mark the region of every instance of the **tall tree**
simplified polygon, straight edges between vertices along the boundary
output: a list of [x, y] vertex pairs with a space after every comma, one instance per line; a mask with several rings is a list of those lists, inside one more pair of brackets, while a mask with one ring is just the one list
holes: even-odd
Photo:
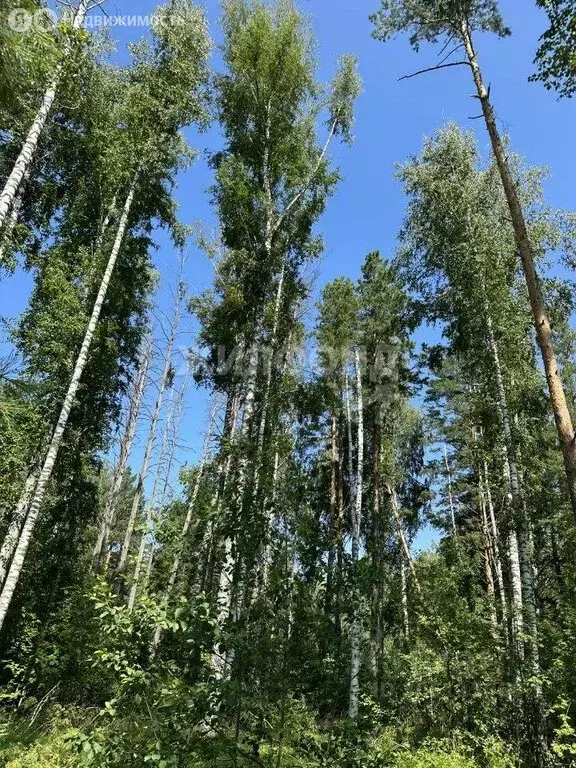
[[[136, 207], [138, 189], [145, 171], [148, 186], [153, 179], [160, 185], [182, 164], [184, 149], [179, 131], [186, 123], [202, 120], [205, 83], [205, 67], [208, 45], [203, 16], [199, 10], [184, 1], [160, 9], [165, 19], [158, 27], [154, 45], [143, 44], [137, 51], [131, 86], [118, 108], [123, 120], [115, 135], [119, 143], [102, 160], [109, 163], [126, 195], [103, 276], [96, 294], [90, 318], [73, 370], [39, 476], [26, 519], [2, 593], [2, 622], [10, 604], [58, 453], [88, 358], [103, 307], [134, 208], [139, 217], [131, 222], [149, 226], [150, 218], [156, 214], [160, 200], [155, 200], [152, 208]], [[174, 224], [168, 200], [168, 213], [164, 213], [164, 220]], [[98, 250], [103, 249], [108, 241], [104, 232]], [[127, 163], [122, 166], [113, 164], [127, 161], [122, 149], [130, 153]], [[187, 60], [187, 68], [178, 68], [178, 61]], [[172, 23], [177, 15], [179, 23]], [[144, 196], [142, 202], [151, 202]]]
[[491, 32], [503, 38], [510, 34], [500, 13], [496, 0], [456, 0], [435, 0], [431, 3], [418, 0], [382, 0], [381, 8], [373, 17], [375, 38], [385, 41], [402, 32], [409, 32], [411, 45], [417, 51], [422, 42], [436, 42], [443, 39], [448, 47], [457, 42], [449, 54], [464, 50], [465, 59], [458, 61], [450, 61], [431, 68], [436, 69], [459, 65], [468, 66], [471, 72], [500, 178], [513, 228], [516, 246], [521, 261], [531, 306], [533, 321], [546, 375], [551, 403], [564, 460], [565, 469], [573, 511], [576, 517], [576, 439], [556, 353], [552, 329], [535, 264], [536, 250], [529, 233], [524, 209], [518, 187], [518, 180], [510, 163], [504, 141], [498, 129], [496, 115], [488, 89], [485, 84], [473, 40], [474, 31]]
[[[0, 194], [0, 232], [4, 226], [11, 209], [15, 204], [20, 186], [24, 178], [30, 174], [30, 170], [38, 145], [41, 136], [52, 108], [64, 69], [65, 62], [70, 53], [72, 42], [68, 35], [65, 35], [62, 48], [61, 57], [52, 74], [38, 110], [31, 125], [20, 152]], [[89, 0], [81, 0], [74, 10], [72, 20], [72, 35], [76, 36], [83, 24], [88, 10]]]
[[540, 46], [536, 54], [537, 71], [530, 79], [537, 81], [541, 81], [548, 90], [555, 90], [560, 97], [571, 98], [576, 90], [576, 3], [572, 0], [537, 0], [537, 5], [545, 11], [549, 20], [549, 26], [540, 39]]

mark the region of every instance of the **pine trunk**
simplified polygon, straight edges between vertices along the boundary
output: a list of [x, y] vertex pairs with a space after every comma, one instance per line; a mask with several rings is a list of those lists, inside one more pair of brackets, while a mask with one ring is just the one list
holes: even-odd
[[534, 261], [534, 253], [529, 237], [526, 223], [516, 184], [512, 174], [503, 143], [497, 126], [495, 113], [482, 74], [474, 48], [469, 23], [463, 20], [461, 33], [468, 60], [471, 67], [478, 97], [482, 106], [483, 114], [505, 194], [515, 235], [516, 246], [521, 260], [528, 292], [538, 344], [541, 352], [553, 411], [563, 456], [573, 513], [576, 515], [576, 444], [572, 419], [568, 406], [560, 370], [556, 357], [551, 326], [544, 302]]

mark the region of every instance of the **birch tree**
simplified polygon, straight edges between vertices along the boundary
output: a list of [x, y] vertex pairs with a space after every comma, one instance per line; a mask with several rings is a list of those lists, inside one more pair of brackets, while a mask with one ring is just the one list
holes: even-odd
[[[274, 394], [259, 378], [261, 347], [268, 338], [274, 348], [289, 336], [299, 298], [307, 292], [300, 275], [301, 265], [317, 256], [319, 243], [311, 230], [337, 180], [329, 165], [329, 150], [333, 139], [352, 141], [353, 105], [360, 88], [353, 58], [345, 56], [329, 89], [318, 89], [307, 26], [291, 1], [268, 6], [260, 2], [232, 0], [226, 4], [223, 23], [225, 74], [217, 78], [217, 104], [226, 139], [225, 150], [216, 157], [217, 174], [214, 197], [220, 213], [223, 243], [227, 251], [225, 269], [233, 270], [234, 280], [224, 288], [224, 302], [207, 312], [202, 335], [212, 343], [222, 340], [221, 315], [229, 310], [227, 339], [244, 351], [239, 384], [242, 412], [236, 440], [241, 449], [235, 468], [235, 489], [222, 523], [224, 543], [218, 606], [220, 627], [225, 625], [233, 612], [233, 604], [252, 591], [240, 583], [247, 564], [238, 560], [239, 551], [260, 551], [260, 541], [236, 533], [239, 520], [244, 531], [261, 529], [260, 504], [251, 505], [250, 437], [253, 433], [258, 447], [258, 429], [254, 421], [257, 410], [263, 406], [263, 432], [274, 430], [269, 418], [269, 403]], [[328, 118], [319, 140], [321, 111], [327, 111]], [[256, 474], [274, 474], [270, 464]], [[285, 295], [284, 306], [274, 309]]]
[[[19, 155], [8, 177], [5, 182], [3, 190], [0, 194], [0, 231], [2, 230], [18, 196], [18, 192], [24, 178], [29, 175], [35, 154], [55, 99], [63, 72], [65, 60], [70, 54], [70, 41], [66, 39], [63, 46], [62, 59], [57, 65], [44, 94], [41, 103], [26, 137]], [[72, 19], [72, 35], [76, 34], [83, 24], [89, 7], [90, 0], [80, 0], [79, 4], [74, 8]]]
[[[446, 61], [425, 71], [435, 70], [462, 65], [469, 68], [481, 108], [511, 222], [515, 245], [521, 264], [528, 293], [535, 331], [543, 362], [550, 399], [564, 461], [567, 483], [573, 511], [576, 516], [576, 443], [571, 413], [568, 407], [549, 316], [543, 297], [540, 280], [536, 268], [537, 246], [530, 233], [518, 178], [499, 130], [490, 90], [486, 87], [473, 39], [475, 32], [491, 32], [503, 38], [511, 33], [505, 24], [496, 0], [474, 2], [443, 0], [427, 3], [416, 0], [383, 0], [380, 10], [373, 16], [375, 38], [385, 41], [402, 32], [409, 32], [411, 46], [417, 50], [422, 41], [434, 43], [443, 40], [450, 51]], [[463, 51], [463, 58], [454, 61], [450, 56]]]
[[[141, 152], [136, 165], [133, 156], [127, 168], [114, 167], [125, 186], [125, 198], [106, 265], [95, 299], [92, 311], [45, 457], [27, 515], [2, 592], [0, 617], [3, 622], [21, 573], [24, 560], [54, 467], [84, 371], [87, 366], [92, 343], [126, 234], [131, 224], [130, 218], [144, 167], [149, 181], [161, 181], [181, 164], [183, 148], [179, 130], [187, 122], [203, 120], [204, 78], [208, 43], [202, 14], [186, 2], [164, 8], [163, 14], [181, 13], [180, 24], [167, 23], [167, 17], [160, 27], [154, 47], [143, 48], [134, 69], [132, 86], [118, 110], [124, 114], [125, 122], [117, 135], [119, 145], [127, 136], [130, 150]], [[173, 80], [173, 68], [184, 56], [189, 64], [174, 85], [159, 121], [155, 110], [167, 96], [166, 78]], [[112, 157], [117, 163], [123, 159], [121, 149], [116, 156], [113, 148]], [[159, 157], [155, 151], [162, 145], [165, 151]], [[148, 209], [147, 216], [155, 215], [156, 208]]]

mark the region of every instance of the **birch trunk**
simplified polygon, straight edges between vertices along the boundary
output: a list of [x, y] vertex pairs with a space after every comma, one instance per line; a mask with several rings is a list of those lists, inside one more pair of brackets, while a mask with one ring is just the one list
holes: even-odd
[[19, 219], [21, 209], [23, 204], [25, 191], [30, 178], [32, 169], [30, 164], [26, 170], [20, 184], [9, 214], [9, 219], [5, 223], [4, 231], [0, 226], [0, 266], [5, 260], [11, 246], [11, 240], [15, 229]]
[[355, 347], [355, 365], [357, 396], [357, 417], [358, 421], [357, 430], [357, 465], [354, 512], [353, 519], [351, 555], [353, 574], [353, 613], [351, 631], [351, 666], [350, 685], [349, 718], [354, 720], [358, 717], [359, 705], [359, 687], [361, 634], [360, 595], [358, 581], [358, 567], [362, 512], [363, 474], [364, 446], [363, 402], [362, 380], [359, 348]]
[[506, 597], [504, 583], [502, 562], [500, 550], [500, 536], [490, 486], [487, 462], [483, 461], [482, 475], [483, 485], [486, 496], [487, 509], [493, 561], [499, 600], [500, 604], [503, 623], [505, 627], [507, 622]]
[[382, 528], [380, 499], [381, 489], [380, 471], [382, 447], [381, 433], [382, 411], [381, 404], [378, 403], [372, 427], [372, 471], [371, 484], [372, 488], [371, 555], [372, 578], [371, 601], [371, 660], [377, 700], [381, 700], [381, 691], [382, 683], [380, 671], [380, 660], [382, 649], [383, 618], [382, 614], [383, 596], [382, 591], [383, 579], [382, 556], [381, 547], [384, 539]]
[[[171, 497], [172, 488], [170, 482], [176, 456], [176, 452], [181, 425], [184, 406], [184, 401], [188, 386], [188, 375], [187, 375], [179, 393], [177, 404], [171, 425], [171, 430], [170, 448], [168, 452], [168, 462], [164, 472], [164, 481], [159, 503], [160, 511], [165, 509]], [[154, 528], [152, 530], [152, 538], [145, 576], [142, 588], [147, 593], [153, 569], [155, 555], [158, 549]]]
[[23, 493], [13, 514], [0, 551], [0, 588], [3, 586], [15, 551], [33, 493], [38, 481], [39, 472], [35, 470], [28, 476]]
[[283, 296], [285, 273], [285, 265], [283, 265], [279, 279], [275, 301], [273, 326], [270, 341], [270, 349], [266, 363], [265, 383], [264, 387], [257, 445], [257, 453], [255, 465], [254, 478], [253, 500], [257, 499], [260, 481], [260, 477], [263, 465], [263, 453], [268, 415], [269, 404], [272, 381], [275, 352], [277, 339], [281, 305]]
[[[172, 388], [163, 433], [153, 484], [152, 493], [147, 503], [144, 523], [145, 527], [141, 534], [128, 601], [128, 610], [130, 614], [133, 610], [140, 582], [140, 575], [144, 559], [147, 540], [151, 538], [150, 545], [153, 549], [153, 535], [154, 515], [160, 483], [167, 451], [172, 420], [174, 416], [174, 404], [173, 397], [174, 391]], [[152, 553], [149, 561], [154, 559]]]
[[422, 591], [421, 587], [411, 554], [409, 545], [404, 532], [401, 519], [396, 492], [392, 486], [388, 485], [387, 490], [390, 500], [393, 514], [396, 526], [398, 540], [411, 574], [418, 596], [422, 598]]
[[[238, 463], [237, 487], [235, 495], [234, 506], [237, 513], [241, 510], [244, 497], [248, 459], [246, 448], [254, 413], [258, 362], [258, 344], [255, 340], [250, 348], [242, 417], [239, 437], [243, 450]], [[217, 625], [223, 630], [231, 614], [233, 596], [234, 576], [238, 569], [237, 550], [234, 546], [235, 540], [228, 534], [225, 539], [223, 562], [219, 578], [217, 605]], [[217, 679], [223, 679], [227, 666], [227, 655], [223, 650], [221, 644], [216, 644], [212, 653], [212, 667]]]
[[123, 575], [126, 569], [136, 520], [144, 492], [144, 484], [147, 477], [161, 411], [165, 392], [172, 367], [172, 354], [180, 318], [182, 296], [180, 287], [175, 301], [174, 314], [165, 353], [163, 370], [159, 384], [158, 392], [150, 425], [146, 447], [138, 478], [137, 485], [122, 545], [118, 564], [115, 571], [116, 579], [115, 591], [118, 596], [122, 592], [124, 580]]
[[509, 522], [508, 546], [511, 575], [513, 610], [512, 625], [514, 638], [519, 656], [523, 657], [521, 643], [518, 639], [523, 633], [524, 596], [520, 565], [518, 532], [522, 524], [523, 508], [518, 470], [515, 457], [512, 430], [498, 347], [495, 338], [489, 306], [486, 300], [486, 323], [489, 346], [493, 359], [498, 407], [503, 433], [506, 457], [505, 462], [505, 479], [509, 488], [509, 503], [512, 513], [512, 518]]
[[[93, 309], [92, 313], [68, 389], [48, 450], [18, 543], [10, 569], [0, 596], [0, 630], [3, 624], [22, 570], [25, 558], [46, 491], [58, 454], [83, 373], [86, 367], [92, 342], [128, 224], [129, 217], [135, 195], [138, 174], [135, 174], [124, 205], [115, 240]], [[27, 492], [25, 488], [23, 498]]]
[[484, 118], [501, 179], [514, 231], [516, 245], [522, 265], [529, 296], [538, 344], [541, 352], [553, 411], [560, 443], [562, 450], [569, 491], [573, 512], [576, 516], [576, 444], [572, 419], [567, 403], [564, 386], [556, 356], [551, 326], [542, 295], [539, 281], [534, 262], [534, 252], [530, 241], [527, 227], [516, 184], [509, 165], [507, 155], [497, 126], [495, 113], [488, 90], [485, 85], [472, 40], [471, 31], [468, 21], [464, 20], [462, 24], [461, 33], [468, 60], [471, 67], [478, 97], [481, 103]]
[[401, 594], [402, 613], [403, 621], [404, 634], [406, 642], [408, 643], [410, 639], [409, 609], [406, 574], [405, 559], [403, 551], [400, 551], [400, 572]]
[[[0, 231], [4, 227], [7, 217], [15, 203], [18, 192], [24, 178], [30, 171], [40, 138], [53, 105], [60, 82], [65, 62], [69, 54], [69, 43], [67, 42], [62, 53], [62, 60], [57, 66], [53, 76], [43, 96], [41, 104], [17, 159], [0, 195]], [[83, 24], [89, 5], [89, 0], [81, 0], [75, 12], [72, 24], [73, 31], [79, 29]]]
[[[508, 474], [513, 518], [509, 535], [509, 546], [514, 606], [515, 638], [521, 659], [527, 650], [531, 670], [536, 742], [536, 757], [538, 766], [543, 765], [546, 760], [547, 749], [544, 737], [544, 712], [540, 680], [539, 644], [536, 600], [533, 565], [528, 540], [528, 523], [521, 488], [506, 393], [504, 385], [498, 348], [493, 329], [489, 306], [486, 317], [489, 344], [493, 357], [498, 399], [506, 453], [506, 470]], [[525, 650], [522, 646], [520, 636], [524, 629], [527, 639]]]
[[337, 426], [336, 414], [332, 412], [331, 419], [330, 452], [330, 535], [327, 568], [327, 578], [325, 608], [327, 615], [331, 617], [333, 605], [334, 577], [334, 569], [335, 561], [337, 556], [336, 552], [338, 539], [338, 510], [337, 487], [338, 461]]
[[128, 460], [132, 447], [146, 384], [151, 354], [151, 339], [145, 345], [141, 356], [137, 379], [130, 405], [127, 424], [122, 438], [120, 452], [114, 474], [112, 486], [107, 499], [99, 535], [93, 550], [93, 573], [98, 572], [103, 554], [107, 549], [111, 527], [114, 523], [117, 505], [128, 465]]
[[[172, 595], [180, 569], [180, 564], [185, 545], [192, 523], [196, 510], [196, 503], [204, 473], [205, 466], [209, 455], [212, 425], [215, 417], [215, 413], [216, 407], [211, 412], [205, 437], [201, 460], [195, 480], [193, 489], [186, 515], [181, 532], [179, 545], [173, 559], [166, 588], [164, 595], [164, 599], [168, 602]], [[159, 626], [155, 632], [153, 637], [151, 650], [152, 657], [154, 656], [160, 643], [162, 634], [162, 630]]]
[[[204, 591], [209, 580], [208, 573], [210, 569], [210, 564], [214, 547], [214, 521], [219, 518], [222, 502], [226, 494], [230, 472], [232, 467], [232, 455], [228, 444], [228, 454], [219, 459], [217, 474], [217, 487], [210, 504], [211, 513], [209, 522], [204, 533], [199, 550], [199, 556], [195, 576], [193, 580], [195, 594]], [[238, 397], [234, 391], [228, 395], [222, 438], [222, 442], [232, 443], [236, 432], [238, 413]], [[204, 557], [204, 563], [202, 559], [202, 553]]]
[[449, 506], [451, 521], [452, 532], [455, 540], [457, 540], [458, 535], [455, 512], [452, 489], [452, 481], [451, 472], [448, 459], [446, 446], [444, 443], [443, 448], [443, 455], [444, 461], [448, 484], [448, 490]]
[[484, 563], [486, 590], [490, 600], [491, 616], [494, 627], [497, 628], [498, 624], [498, 619], [496, 609], [496, 594], [494, 578], [493, 561], [493, 553], [487, 509], [487, 503], [481, 476], [478, 481], [478, 490], [480, 519], [483, 543]]

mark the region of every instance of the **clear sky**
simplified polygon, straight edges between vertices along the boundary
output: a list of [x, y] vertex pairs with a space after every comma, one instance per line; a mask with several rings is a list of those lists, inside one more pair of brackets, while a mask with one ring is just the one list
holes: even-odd
[[[468, 68], [454, 68], [399, 82], [400, 76], [436, 63], [438, 50], [426, 45], [415, 55], [404, 38], [385, 45], [372, 39], [368, 15], [376, 9], [379, 0], [297, 0], [303, 12], [309, 16], [318, 40], [319, 79], [329, 80], [340, 53], [356, 54], [365, 88], [358, 104], [354, 147], [336, 147], [332, 154], [341, 169], [342, 181], [318, 227], [327, 245], [318, 269], [316, 291], [326, 282], [341, 274], [356, 278], [365, 253], [379, 248], [384, 255], [392, 254], [405, 209], [405, 200], [394, 176], [394, 165], [420, 150], [423, 138], [450, 119], [477, 132], [482, 149], [488, 152], [488, 143], [481, 120], [469, 120], [480, 111], [477, 100], [471, 98], [473, 87]], [[479, 55], [503, 131], [509, 132], [514, 150], [524, 155], [531, 164], [548, 166], [551, 174], [546, 186], [547, 199], [552, 206], [574, 208], [576, 167], [574, 156], [576, 114], [574, 101], [559, 101], [539, 84], [528, 83], [538, 39], [545, 27], [545, 16], [536, 9], [534, 0], [501, 0], [502, 11], [514, 35], [504, 40], [484, 35], [476, 41]], [[212, 178], [205, 158], [221, 146], [220, 134], [215, 127], [206, 134], [190, 138], [201, 154], [197, 164], [180, 177], [177, 195], [184, 223], [202, 222], [207, 228], [215, 228], [216, 222], [207, 190]], [[22, 275], [0, 282], [0, 315], [16, 316], [25, 305], [30, 280]], [[195, 450], [199, 447], [205, 399], [201, 393], [189, 394], [184, 425], [185, 438]], [[203, 255], [192, 247], [186, 272], [192, 291], [196, 292], [210, 285], [213, 270]], [[110, 15], [146, 14], [154, 10], [154, 0], [106, 0], [104, 7]], [[175, 257], [163, 233], [158, 234], [159, 249], [154, 259], [167, 279], [174, 276]], [[207, 0], [206, 5], [215, 44], [220, 42], [218, 1]], [[144, 29], [115, 29], [114, 34], [122, 44], [140, 38]], [[193, 326], [190, 334], [181, 339], [183, 346], [193, 343]], [[167, 289], [162, 290], [161, 305], [166, 309]], [[213, 66], [220, 68], [220, 56], [215, 52]]]

